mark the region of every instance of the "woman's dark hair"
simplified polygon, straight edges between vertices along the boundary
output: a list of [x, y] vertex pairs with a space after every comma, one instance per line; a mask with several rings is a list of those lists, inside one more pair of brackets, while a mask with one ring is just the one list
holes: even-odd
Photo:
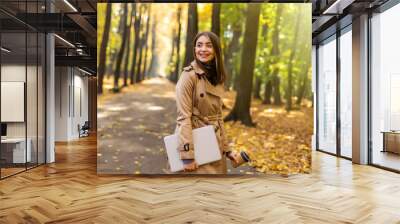
[[222, 57], [222, 51], [220, 41], [218, 36], [212, 32], [201, 32], [196, 35], [196, 36], [194, 40], [193, 46], [193, 54], [196, 62], [199, 67], [204, 71], [206, 71], [206, 69], [204, 66], [196, 57], [195, 49], [197, 40], [202, 36], [207, 36], [211, 41], [212, 46], [214, 50], [215, 55], [213, 61], [215, 62], [216, 68], [216, 73], [217, 77], [215, 77], [217, 82], [217, 83], [222, 84], [224, 83], [226, 78], [226, 74], [224, 65]]

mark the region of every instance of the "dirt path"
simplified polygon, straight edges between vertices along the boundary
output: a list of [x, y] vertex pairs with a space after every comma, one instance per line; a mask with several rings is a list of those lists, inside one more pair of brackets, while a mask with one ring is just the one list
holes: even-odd
[[[163, 137], [174, 132], [176, 115], [175, 86], [166, 79], [154, 78], [132, 87], [128, 87], [122, 92], [105, 98], [99, 102], [98, 109], [98, 159], [97, 168], [99, 174], [160, 174], [167, 173], [167, 159], [164, 147]], [[228, 173], [239, 174], [237, 173], [255, 172], [251, 167], [243, 167], [235, 169], [228, 167]]]

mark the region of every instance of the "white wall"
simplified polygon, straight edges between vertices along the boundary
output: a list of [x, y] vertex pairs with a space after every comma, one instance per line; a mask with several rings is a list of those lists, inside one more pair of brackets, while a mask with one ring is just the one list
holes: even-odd
[[75, 69], [74, 72], [74, 84], [73, 82], [74, 89], [74, 93], [73, 91], [74, 96], [70, 96], [74, 98], [74, 107], [72, 111], [72, 118], [73, 116], [72, 123], [72, 130], [71, 134], [77, 137], [79, 133], [77, 128], [78, 124], [83, 125], [85, 121], [88, 121], [88, 78], [86, 77], [81, 76], [82, 74], [80, 71]]
[[[44, 115], [43, 111], [44, 107], [44, 89], [43, 78], [44, 74], [42, 72], [41, 66], [31, 65], [25, 66], [25, 64], [2, 64], [1, 68], [2, 76], [1, 82], [22, 82], [26, 84], [26, 107], [24, 99], [20, 108], [15, 108], [4, 106], [1, 109], [3, 113], [17, 113], [10, 110], [19, 110], [19, 113], [22, 113], [22, 121], [14, 122], [5, 122], [7, 125], [7, 137], [12, 138], [24, 138], [26, 135], [30, 142], [29, 148], [31, 149], [32, 161], [35, 162], [38, 157], [40, 163], [44, 163], [44, 153], [45, 148], [44, 137]], [[24, 86], [22, 89], [18, 89], [19, 93], [23, 95], [22, 98], [24, 98]], [[2, 95], [2, 98], [11, 98], [6, 95]], [[6, 89], [2, 89], [2, 94], [7, 94], [3, 91]], [[26, 121], [24, 116], [26, 111]]]
[[82, 126], [88, 119], [88, 78], [83, 76], [82, 72], [75, 68], [69, 67], [56, 67], [56, 82], [55, 105], [56, 132], [55, 141], [67, 141], [79, 138], [78, 128], [78, 124]]
[[[3, 64], [1, 67], [1, 81], [4, 82], [22, 82], [26, 83], [25, 80], [25, 74], [26, 74], [25, 70], [26, 68], [24, 63], [24, 65], [12, 64]], [[25, 137], [25, 126], [24, 122], [7, 122], [7, 135], [10, 137]], [[3, 114], [5, 109], [6, 110], [9, 108], [1, 108], [2, 112]], [[28, 71], [32, 69], [32, 67], [28, 67]], [[22, 110], [24, 110], [24, 107], [22, 107]], [[6, 96], [2, 96], [2, 98], [4, 97]], [[21, 112], [24, 113], [24, 111]]]
[[11, 65], [3, 64], [1, 67], [1, 80], [4, 81], [21, 81], [25, 82], [25, 73], [26, 75], [25, 68], [25, 64], [23, 65]]
[[[1, 81], [18, 81], [25, 82], [26, 68], [24, 63], [24, 65], [20, 65], [16, 64], [12, 65], [3, 64], [1, 67]], [[7, 122], [7, 136], [10, 137], [25, 137], [25, 122]], [[5, 110], [8, 108], [1, 108], [1, 110]]]
[[68, 91], [70, 80], [68, 73], [69, 68], [65, 67], [56, 67], [55, 70], [55, 141], [68, 141], [68, 119], [69, 115], [68, 110], [69, 105], [68, 100], [69, 100]]

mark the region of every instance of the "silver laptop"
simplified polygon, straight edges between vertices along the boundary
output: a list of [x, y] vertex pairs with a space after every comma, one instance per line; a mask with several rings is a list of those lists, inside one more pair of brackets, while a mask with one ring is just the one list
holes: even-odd
[[[207, 126], [203, 127], [192, 130], [192, 134], [194, 147], [195, 160], [198, 165], [202, 165], [220, 160], [221, 159], [221, 155], [219, 147], [214, 130], [214, 128], [211, 124]], [[169, 136], [164, 137], [164, 141], [171, 171], [174, 172], [180, 171], [184, 168], [182, 160], [180, 158], [178, 148], [178, 134], [174, 134]]]

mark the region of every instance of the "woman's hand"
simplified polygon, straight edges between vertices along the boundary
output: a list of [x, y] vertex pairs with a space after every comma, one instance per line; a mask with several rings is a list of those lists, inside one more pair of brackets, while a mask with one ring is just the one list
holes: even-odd
[[240, 160], [240, 154], [236, 152], [230, 151], [231, 152], [227, 152], [226, 155], [231, 161], [232, 162], [232, 166], [235, 168], [240, 165], [241, 161]]
[[191, 163], [184, 164], [184, 171], [193, 171], [197, 169], [198, 167], [197, 163], [196, 163], [194, 159]]
[[239, 160], [240, 154], [236, 152], [231, 152], [229, 158], [234, 161], [234, 162], [238, 164], [239, 163], [241, 162]]

